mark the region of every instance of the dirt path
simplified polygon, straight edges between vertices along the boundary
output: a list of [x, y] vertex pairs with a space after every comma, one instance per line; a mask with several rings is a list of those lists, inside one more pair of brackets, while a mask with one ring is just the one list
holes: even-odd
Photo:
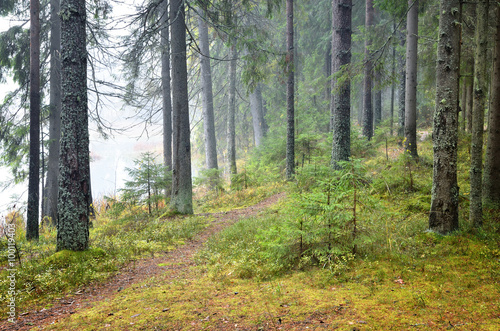
[[[285, 193], [280, 193], [270, 197], [255, 205], [245, 208], [225, 212], [210, 214], [201, 214], [215, 218], [207, 228], [185, 244], [170, 252], [158, 257], [138, 260], [123, 269], [104, 284], [90, 286], [82, 290], [55, 301], [50, 308], [37, 310], [21, 313], [15, 325], [5, 320], [0, 323], [0, 330], [28, 330], [36, 326], [43, 327], [74, 313], [80, 309], [90, 307], [96, 302], [112, 297], [125, 288], [166, 271], [165, 267], [157, 266], [162, 263], [168, 265], [169, 272], [178, 273], [194, 265], [192, 257], [210, 237], [241, 218], [245, 218], [257, 215], [261, 211], [276, 203], [280, 199], [284, 197]], [[185, 262], [179, 265], [179, 261]]]

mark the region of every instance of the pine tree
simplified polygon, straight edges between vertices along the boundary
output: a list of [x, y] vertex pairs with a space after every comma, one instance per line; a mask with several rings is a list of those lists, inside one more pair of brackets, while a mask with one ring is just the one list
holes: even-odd
[[39, 206], [40, 160], [40, 59], [40, 5], [39, 0], [31, 0], [30, 5], [30, 122], [29, 177], [28, 198], [27, 219], [26, 238], [29, 240], [33, 239], [38, 240], [39, 234]]
[[434, 114], [433, 133], [433, 150], [434, 154], [432, 195], [431, 200], [431, 208], [429, 216], [429, 229], [442, 234], [446, 234], [458, 229], [458, 202], [459, 190], [457, 182], [457, 154], [458, 132], [458, 103], [457, 105], [459, 70], [458, 52], [459, 42], [459, 30], [457, 25], [459, 0], [441, 0], [440, 6], [438, 56], [436, 67], [436, 109]]
[[90, 180], [87, 86], [86, 16], [85, 0], [63, 0], [61, 4], [61, 51], [62, 69], [61, 73], [62, 85], [61, 149], [60, 154], [60, 170], [58, 204], [57, 247], [58, 251], [66, 249], [78, 251], [87, 249], [89, 240]]
[[187, 82], [186, 41], [186, 32], [184, 2], [181, 0], [172, 0], [170, 14], [171, 30], [172, 79], [173, 130], [173, 167], [171, 208], [175, 211], [184, 214], [193, 214], [192, 191], [191, 162], [190, 127], [189, 122], [189, 104]]
[[[336, 0], [332, 2], [332, 20], [333, 24], [332, 29], [332, 72], [335, 76], [331, 83], [331, 89], [333, 92], [331, 98], [332, 115], [333, 119], [332, 124], [333, 138], [331, 163], [334, 168], [338, 168], [337, 162], [342, 161], [347, 161], [350, 155], [350, 80], [348, 75], [345, 71], [351, 60], [351, 42], [352, 0]], [[344, 73], [344, 77], [339, 76]]]
[[416, 98], [417, 94], [417, 51], [418, 43], [417, 39], [418, 35], [418, 0], [408, 0], [407, 29], [406, 65], [405, 110], [405, 121], [404, 125], [405, 141], [405, 149], [413, 158], [418, 159], [417, 146], [417, 136], [416, 132], [417, 126], [416, 120], [417, 116], [417, 102]]
[[500, 46], [500, 4], [496, 2], [496, 8], [497, 26], [495, 44], [495, 55], [493, 65], [493, 70], [491, 80], [491, 98], [489, 114], [488, 129], [488, 137], [485, 160], [483, 186], [483, 197], [485, 201], [485, 205], [493, 204], [495, 208], [500, 209], [500, 156], [500, 123]]

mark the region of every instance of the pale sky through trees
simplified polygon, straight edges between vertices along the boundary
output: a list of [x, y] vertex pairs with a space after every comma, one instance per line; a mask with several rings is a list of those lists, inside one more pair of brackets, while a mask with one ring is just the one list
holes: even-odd
[[[113, 196], [123, 185], [128, 176], [125, 167], [132, 167], [134, 159], [140, 158], [140, 154], [148, 151], [158, 154], [158, 161], [161, 162], [162, 145], [161, 128], [161, 123], [148, 124], [149, 139], [146, 135], [138, 139], [145, 125], [139, 125], [123, 134], [115, 134], [107, 140], [103, 139], [97, 131], [95, 123], [89, 121], [90, 130], [91, 176], [93, 198], [98, 199], [104, 196]], [[116, 99], [105, 101], [105, 107], [100, 107], [99, 110], [102, 117], [116, 128], [121, 128], [129, 126], [133, 123], [137, 123], [137, 119], [126, 120], [137, 112], [132, 109], [122, 109], [123, 103]], [[14, 205], [18, 209], [22, 206], [24, 211], [27, 201], [27, 179], [26, 182], [8, 188], [0, 187], [0, 221]], [[17, 20], [12, 21], [8, 18], [0, 17], [0, 32], [5, 31], [10, 27], [18, 24]], [[0, 185], [13, 177], [7, 167], [0, 167]], [[6, 94], [16, 86], [11, 82], [10, 84], [0, 84], [0, 101]], [[127, 5], [120, 10], [114, 10], [113, 16], [119, 16], [134, 12]], [[94, 107], [93, 97], [89, 94], [89, 108]], [[101, 74], [106, 76], [109, 72], [108, 68], [101, 68]], [[48, 125], [42, 129], [44, 134], [48, 134]], [[113, 70], [119, 70], [118, 66]]]

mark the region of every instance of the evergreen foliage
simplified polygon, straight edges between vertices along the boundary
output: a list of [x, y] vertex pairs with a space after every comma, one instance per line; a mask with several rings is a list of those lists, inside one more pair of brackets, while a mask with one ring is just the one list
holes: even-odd
[[157, 161], [157, 156], [153, 153], [148, 152], [142, 153], [139, 159], [134, 160], [135, 168], [125, 168], [131, 180], [125, 181], [125, 188], [120, 190], [122, 194], [120, 199], [124, 202], [132, 206], [147, 206], [148, 214], [152, 216], [153, 207], [157, 214], [160, 209], [160, 202], [165, 199], [164, 191], [166, 187], [170, 187], [171, 183], [171, 171], [168, 171], [161, 163]]

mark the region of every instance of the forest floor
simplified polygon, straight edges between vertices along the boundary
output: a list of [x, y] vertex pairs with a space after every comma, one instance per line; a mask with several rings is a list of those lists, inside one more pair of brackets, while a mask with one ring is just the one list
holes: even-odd
[[253, 206], [218, 213], [202, 214], [210, 219], [210, 224], [192, 239], [168, 253], [138, 260], [130, 264], [104, 283], [88, 286], [43, 306], [34, 306], [21, 312], [16, 324], [1, 321], [0, 330], [249, 330], [500, 330], [500, 284], [498, 280], [500, 257], [500, 251], [490, 249], [475, 239], [460, 235], [440, 238], [428, 233], [422, 234], [411, 255], [389, 254], [372, 259], [357, 258], [350, 269], [337, 279], [327, 270], [316, 268], [305, 270], [295, 270], [270, 280], [246, 279], [227, 273], [213, 278], [197, 257], [208, 239], [240, 220], [255, 217], [264, 221], [269, 213], [280, 215], [280, 201], [285, 200], [285, 193], [272, 196]]
[[[144, 281], [154, 279], [158, 276], [164, 278], [177, 279], [188, 276], [189, 268], [194, 265], [193, 256], [207, 240], [211, 236], [240, 219], [255, 216], [284, 197], [285, 193], [278, 193], [253, 206], [224, 212], [201, 214], [201, 216], [209, 216], [214, 219], [207, 228], [185, 244], [172, 251], [153, 258], [147, 258], [136, 261], [124, 268], [115, 276], [109, 279], [106, 283], [87, 287], [57, 300], [51, 304], [41, 307], [34, 307], [31, 311], [21, 312], [15, 325], [5, 320], [0, 323], [0, 330], [14, 330], [51, 329], [55, 324], [63, 325], [68, 317], [95, 306], [100, 302], [107, 302], [120, 295], [121, 292], [129, 288], [135, 288]], [[104, 326], [95, 325], [95, 330]], [[104, 325], [112, 330], [117, 328]], [[70, 330], [71, 328], [62, 327], [62, 329]], [[143, 329], [149, 329], [146, 325]]]

